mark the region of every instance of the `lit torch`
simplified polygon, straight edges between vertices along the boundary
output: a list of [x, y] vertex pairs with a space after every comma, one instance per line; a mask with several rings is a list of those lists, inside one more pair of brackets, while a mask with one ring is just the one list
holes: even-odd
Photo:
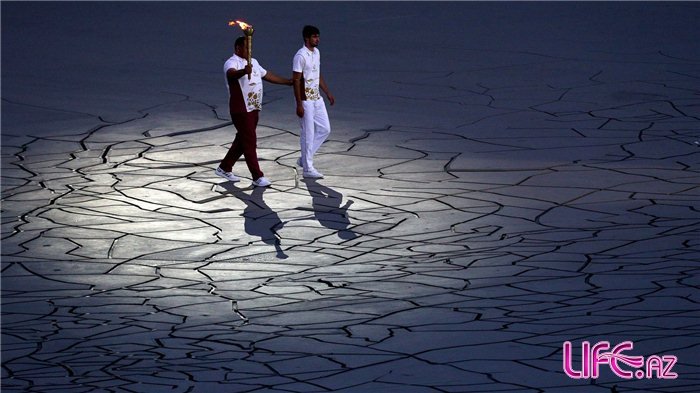
[[[246, 44], [248, 51], [247, 61], [248, 65], [252, 66], [252, 38], [254, 31], [253, 26], [241, 21], [237, 20], [235, 21], [230, 21], [228, 26], [233, 26], [238, 25], [242, 29], [244, 34], [246, 38]], [[251, 79], [251, 74], [248, 74], [248, 79]]]

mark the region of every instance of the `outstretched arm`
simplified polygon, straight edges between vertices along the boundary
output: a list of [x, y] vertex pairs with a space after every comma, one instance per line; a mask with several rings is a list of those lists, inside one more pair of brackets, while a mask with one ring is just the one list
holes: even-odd
[[275, 74], [268, 70], [266, 74], [262, 79], [271, 83], [285, 85], [290, 86], [292, 85], [292, 81], [291, 79], [283, 78]]

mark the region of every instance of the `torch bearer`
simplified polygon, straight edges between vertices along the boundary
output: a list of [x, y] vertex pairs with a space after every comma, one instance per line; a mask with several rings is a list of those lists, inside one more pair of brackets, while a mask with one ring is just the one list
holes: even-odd
[[[230, 21], [229, 26], [239, 25], [243, 32], [246, 39], [246, 44], [248, 51], [247, 62], [250, 67], [252, 64], [252, 38], [254, 31], [253, 26], [241, 21]], [[250, 80], [252, 74], [248, 74], [248, 79]]]

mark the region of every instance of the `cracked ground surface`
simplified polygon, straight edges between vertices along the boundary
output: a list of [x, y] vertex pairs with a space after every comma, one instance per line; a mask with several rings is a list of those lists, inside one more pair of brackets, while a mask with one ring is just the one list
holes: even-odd
[[[2, 390], [9, 392], [599, 392], [696, 392], [700, 366], [699, 259], [700, 55], [695, 39], [700, 8], [693, 4], [442, 4], [311, 4], [323, 33], [324, 73], [339, 102], [329, 110], [333, 132], [315, 161], [327, 177], [308, 181], [297, 176], [298, 132], [289, 89], [266, 84], [257, 151], [272, 188], [252, 188], [249, 177], [232, 184], [212, 174], [233, 138], [219, 63], [226, 57], [230, 32], [175, 31], [178, 38], [209, 43], [171, 61], [160, 75], [141, 75], [157, 61], [145, 54], [137, 60], [82, 59], [77, 53], [99, 41], [121, 56], [137, 49], [91, 24], [75, 27], [93, 17], [112, 27], [134, 19], [134, 32], [159, 56], [176, 47], [142, 19], [203, 20], [210, 26], [232, 12], [223, 4], [92, 3], [31, 6], [3, 3], [3, 50], [16, 56], [3, 60], [2, 201]], [[571, 380], [562, 370], [562, 342], [634, 341], [636, 355], [675, 354], [677, 379], [621, 379], [605, 369], [599, 379]], [[271, 42], [264, 38], [285, 36], [285, 20], [245, 3], [255, 25], [261, 62], [281, 75], [300, 40]], [[62, 68], [37, 74], [13, 40], [21, 31], [35, 44], [60, 31], [71, 44], [45, 45]], [[441, 41], [412, 28], [421, 15], [436, 23]], [[38, 14], [47, 31], [27, 32], [22, 16]], [[270, 3], [293, 16], [307, 12], [287, 4]], [[240, 162], [233, 170], [242, 177], [250, 176]], [[204, 64], [201, 51], [214, 57]], [[355, 55], [371, 60], [352, 63]]]

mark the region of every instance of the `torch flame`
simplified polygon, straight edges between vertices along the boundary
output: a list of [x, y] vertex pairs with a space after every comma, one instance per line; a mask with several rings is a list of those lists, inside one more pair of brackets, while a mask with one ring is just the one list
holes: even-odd
[[231, 26], [239, 25], [243, 31], [244, 30], [251, 29], [252, 27], [252, 25], [250, 25], [242, 21], [237, 20], [235, 21], [229, 21], [228, 25]]

